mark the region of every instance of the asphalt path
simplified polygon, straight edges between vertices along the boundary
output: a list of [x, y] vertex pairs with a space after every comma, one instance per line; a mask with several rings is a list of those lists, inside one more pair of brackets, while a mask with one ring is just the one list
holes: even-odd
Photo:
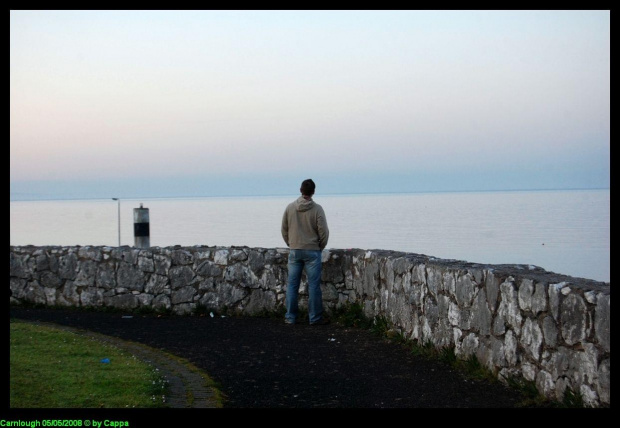
[[73, 309], [40, 309], [11, 307], [11, 317], [27, 320], [48, 322], [81, 329], [141, 344], [183, 358], [208, 374], [217, 384], [224, 397], [223, 408], [353, 408], [362, 409], [417, 408], [520, 408], [524, 398], [520, 392], [495, 382], [473, 380], [439, 361], [433, 361], [414, 355], [406, 348], [366, 330], [345, 327], [336, 323], [324, 326], [287, 325], [281, 320], [272, 318], [205, 316], [163, 316], [110, 312], [81, 311]]

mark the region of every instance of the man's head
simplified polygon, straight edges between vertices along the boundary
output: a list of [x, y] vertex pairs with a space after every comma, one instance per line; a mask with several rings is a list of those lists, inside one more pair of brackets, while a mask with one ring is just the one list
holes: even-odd
[[302, 182], [300, 190], [302, 195], [307, 196], [311, 196], [314, 194], [315, 190], [315, 184], [312, 179], [307, 179]]

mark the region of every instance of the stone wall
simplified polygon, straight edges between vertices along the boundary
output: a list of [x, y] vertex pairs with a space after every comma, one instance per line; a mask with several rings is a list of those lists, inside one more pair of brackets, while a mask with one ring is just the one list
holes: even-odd
[[[586, 404], [595, 407], [610, 405], [610, 284], [559, 275], [528, 265], [482, 265], [453, 260], [443, 260], [417, 254], [375, 250], [331, 250], [323, 252], [323, 296], [327, 310], [351, 303], [361, 304], [368, 317], [383, 317], [407, 338], [424, 343], [432, 342], [437, 348], [453, 346], [459, 359], [474, 356], [501, 379], [512, 377], [535, 382], [540, 393], [560, 401], [567, 387], [581, 394]], [[250, 315], [282, 310], [285, 300], [288, 250], [239, 247], [175, 247], [140, 249], [129, 247], [10, 247], [10, 283], [12, 304], [31, 303], [54, 306], [111, 307], [133, 310], [141, 308], [168, 310], [180, 315], [202, 310]], [[300, 305], [307, 305], [306, 283], [302, 281]]]

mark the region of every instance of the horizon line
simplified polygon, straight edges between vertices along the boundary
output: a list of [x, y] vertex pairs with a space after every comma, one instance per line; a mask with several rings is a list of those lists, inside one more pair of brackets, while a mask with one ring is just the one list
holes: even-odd
[[[495, 192], [554, 191], [572, 191], [595, 190], [610, 190], [610, 187], [585, 187], [583, 188], [530, 188], [508, 189], [480, 189], [458, 190], [398, 191], [353, 192], [344, 192], [322, 193], [319, 196], [351, 196], [374, 195], [405, 194], [451, 193], [491, 193]], [[148, 199], [167, 199], [210, 198], [259, 197], [295, 196], [296, 193], [275, 193], [273, 194], [238, 194], [216, 195], [186, 195], [164, 196], [131, 196], [120, 198], [118, 196], [100, 197], [79, 197], [71, 198], [51, 197], [47, 198], [45, 197], [17, 199], [10, 196], [10, 202], [58, 201], [105, 200], [109, 199], [112, 200], [118, 199], [125, 200]]]

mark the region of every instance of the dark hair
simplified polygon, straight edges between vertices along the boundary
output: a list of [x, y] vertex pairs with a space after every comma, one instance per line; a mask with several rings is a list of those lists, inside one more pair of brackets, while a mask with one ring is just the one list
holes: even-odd
[[300, 190], [302, 194], [302, 195], [311, 196], [314, 194], [315, 190], [315, 184], [312, 179], [307, 179], [302, 182]]

